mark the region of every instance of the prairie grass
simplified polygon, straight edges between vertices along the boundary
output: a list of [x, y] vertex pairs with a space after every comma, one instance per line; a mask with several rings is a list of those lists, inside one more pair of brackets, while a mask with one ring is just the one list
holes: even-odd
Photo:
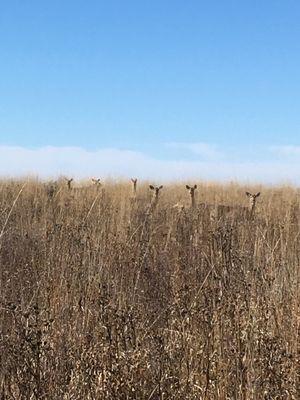
[[[293, 187], [244, 187], [237, 184], [198, 183], [196, 205], [193, 209], [186, 207], [178, 212], [172, 206], [179, 201], [189, 205], [190, 199], [184, 184], [163, 185], [156, 209], [149, 213], [150, 194], [146, 183], [137, 186], [136, 198], [132, 199], [132, 182], [106, 182], [100, 187], [86, 185], [69, 191], [64, 182], [12, 181], [3, 179], [0, 186], [0, 399], [84, 399], [134, 399], [138, 400], [197, 399], [300, 399], [300, 215], [299, 190]], [[205, 207], [197, 207], [197, 202], [235, 206], [232, 212], [211, 219]], [[246, 190], [262, 193], [257, 202], [255, 216], [249, 220], [243, 214], [243, 206], [247, 206]]]

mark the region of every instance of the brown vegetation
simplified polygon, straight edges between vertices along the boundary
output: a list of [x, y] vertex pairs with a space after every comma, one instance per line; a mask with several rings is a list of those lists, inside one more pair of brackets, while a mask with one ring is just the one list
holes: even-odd
[[[247, 203], [245, 188], [237, 185], [222, 185], [198, 184], [199, 206], [181, 208], [179, 213], [173, 206], [175, 202], [191, 203], [185, 185], [165, 185], [162, 192], [151, 200], [148, 185], [139, 183], [139, 201], [131, 202], [132, 183], [103, 183], [105, 190], [96, 190], [92, 185], [75, 192], [65, 181], [44, 184], [32, 181], [22, 182], [2, 180], [0, 187], [0, 399], [85, 399], [134, 399], [138, 400], [177, 399], [298, 399], [300, 386], [299, 342], [300, 326], [300, 221], [299, 194], [297, 188], [263, 188], [252, 219], [246, 218], [244, 213]], [[236, 211], [220, 213], [213, 219], [200, 203], [222, 205]], [[152, 200], [156, 206], [148, 211]]]

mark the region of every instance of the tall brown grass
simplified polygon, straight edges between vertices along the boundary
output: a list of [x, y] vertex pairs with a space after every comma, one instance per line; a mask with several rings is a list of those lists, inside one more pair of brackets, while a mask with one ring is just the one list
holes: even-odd
[[[184, 185], [164, 185], [157, 207], [149, 213], [149, 197], [146, 183], [138, 187], [137, 198], [132, 199], [130, 182], [105, 183], [100, 189], [94, 186], [67, 190], [65, 183], [22, 182], [1, 180], [0, 188], [0, 399], [135, 399], [139, 400], [178, 399], [299, 399], [300, 383], [300, 287], [300, 220], [299, 191], [292, 187], [272, 187], [247, 188], [262, 191], [253, 219], [246, 219], [242, 207], [235, 207], [233, 212], [211, 218], [205, 207], [186, 208], [176, 212], [172, 206], [179, 201], [189, 204], [190, 200]], [[222, 185], [201, 183], [198, 187], [198, 202], [234, 206], [247, 206], [245, 188], [236, 184]]]

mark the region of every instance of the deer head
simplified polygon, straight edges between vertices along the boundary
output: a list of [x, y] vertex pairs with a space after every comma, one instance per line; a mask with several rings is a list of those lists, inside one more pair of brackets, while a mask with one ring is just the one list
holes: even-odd
[[92, 182], [95, 186], [100, 187], [101, 185], [101, 180], [99, 179], [92, 178], [92, 180], [91, 178]]
[[251, 213], [251, 215], [254, 211], [256, 203], [257, 198], [260, 196], [260, 192], [259, 192], [255, 194], [249, 193], [251, 192], [246, 192], [246, 194], [249, 199], [249, 209]]
[[154, 190], [153, 196], [156, 198], [158, 198], [160, 190], [164, 187], [162, 185], [158, 187], [158, 186], [149, 185], [149, 187], [153, 192]]
[[67, 179], [69, 178], [65, 178], [67, 185], [68, 189], [71, 190], [72, 188], [71, 183], [72, 185], [73, 179], [74, 178]]
[[197, 185], [196, 184], [193, 186], [186, 185], [186, 189], [188, 190], [191, 197], [191, 204], [193, 208], [195, 205], [195, 190], [197, 189]]
[[164, 187], [162, 185], [158, 187], [158, 186], [149, 185], [149, 187], [153, 192], [153, 197], [151, 203], [151, 208], [152, 212], [156, 207], [158, 203], [159, 195], [160, 190]]
[[136, 195], [137, 191], [137, 178], [131, 178], [131, 182], [133, 183], [133, 192], [134, 196]]

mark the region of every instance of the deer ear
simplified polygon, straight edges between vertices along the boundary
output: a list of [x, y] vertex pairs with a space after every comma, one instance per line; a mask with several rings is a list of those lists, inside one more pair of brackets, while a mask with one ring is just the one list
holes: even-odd
[[159, 189], [162, 189], [163, 187], [163, 185], [159, 186]]
[[186, 185], [186, 189], [190, 190], [191, 187], [188, 185]]
[[259, 197], [260, 196], [260, 192], [258, 192], [255, 196], [255, 197]]
[[195, 183], [194, 188], [195, 189], [197, 189], [197, 185]]
[[131, 180], [134, 184], [135, 180], [132, 178], [131, 179]]
[[251, 197], [252, 196], [251, 193], [247, 192], [245, 192], [248, 197]]
[[154, 190], [154, 186], [153, 185], [149, 185], [149, 188], [152, 190]]

